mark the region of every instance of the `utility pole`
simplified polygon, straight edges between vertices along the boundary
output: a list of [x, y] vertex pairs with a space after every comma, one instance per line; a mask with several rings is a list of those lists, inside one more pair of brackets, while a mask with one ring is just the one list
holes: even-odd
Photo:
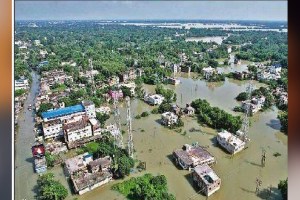
[[132, 127], [131, 120], [130, 103], [130, 97], [127, 96], [126, 98], [127, 106], [127, 118], [128, 134], [128, 153], [131, 158], [133, 158], [133, 142]]
[[265, 167], [266, 156], [266, 152], [263, 148], [262, 152], [261, 163], [262, 167]]
[[91, 77], [92, 91], [93, 95], [96, 93], [94, 81], [93, 68], [92, 59], [89, 59], [89, 67], [91, 71]]
[[120, 113], [118, 105], [118, 97], [116, 96], [114, 97], [113, 97], [114, 113], [114, 117], [115, 125], [117, 129], [117, 131], [116, 131], [114, 136], [115, 140], [115, 145], [116, 143], [118, 147], [123, 148], [123, 137], [121, 131], [120, 117]]

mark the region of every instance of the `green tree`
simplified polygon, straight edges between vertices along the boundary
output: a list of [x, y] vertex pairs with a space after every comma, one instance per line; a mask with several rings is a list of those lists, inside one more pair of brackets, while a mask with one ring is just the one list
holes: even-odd
[[247, 100], [248, 96], [249, 95], [245, 92], [242, 92], [239, 94], [238, 95], [236, 98], [237, 101], [243, 101]]
[[288, 113], [286, 112], [281, 112], [283, 113], [279, 114], [277, 118], [280, 120], [281, 126], [281, 131], [282, 131], [287, 134], [288, 132]]
[[68, 192], [66, 188], [58, 181], [54, 180], [54, 174], [52, 173], [47, 173], [40, 176], [39, 177], [37, 181], [38, 189], [38, 197], [39, 199], [50, 200], [62, 200], [66, 198], [68, 194]]
[[41, 116], [41, 113], [44, 112], [45, 112], [50, 109], [53, 109], [53, 104], [51, 103], [42, 103], [40, 106], [40, 107], [37, 113], [38, 116]]
[[97, 111], [96, 116], [96, 117], [99, 121], [102, 127], [103, 125], [104, 127], [106, 120], [107, 120], [111, 117], [107, 114], [105, 113], [98, 113]]
[[281, 193], [283, 200], [287, 200], [287, 191], [288, 185], [288, 181], [287, 179], [285, 180], [281, 180], [278, 185], [278, 189], [282, 192]]
[[134, 167], [134, 160], [131, 158], [124, 155], [122, 156], [118, 159], [118, 170], [121, 177], [124, 177], [130, 174], [130, 169]]

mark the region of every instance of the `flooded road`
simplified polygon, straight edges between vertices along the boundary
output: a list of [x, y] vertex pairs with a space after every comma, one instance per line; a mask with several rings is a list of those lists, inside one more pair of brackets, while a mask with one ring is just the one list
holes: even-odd
[[19, 129], [16, 135], [15, 150], [15, 199], [18, 200], [25, 198], [28, 200], [34, 199], [35, 192], [34, 187], [36, 184], [37, 176], [34, 172], [33, 159], [31, 151], [31, 145], [35, 142], [35, 137], [33, 129], [34, 129], [34, 113], [27, 109], [30, 104], [34, 105], [34, 100], [36, 92], [38, 92], [39, 86], [38, 76], [35, 72], [31, 72], [32, 78], [32, 86], [25, 102], [23, 111], [21, 111], [18, 121]]
[[[215, 200], [240, 199], [256, 199], [267, 198], [268, 193], [267, 190], [271, 186], [271, 195], [272, 199], [281, 199], [280, 192], [276, 189], [279, 180], [286, 179], [287, 175], [287, 136], [280, 132], [280, 122], [276, 119], [278, 110], [274, 108], [263, 113], [259, 112], [250, 119], [252, 124], [249, 131], [249, 136], [251, 140], [249, 148], [236, 155], [233, 157], [225, 152], [216, 145], [215, 137], [217, 133], [214, 129], [200, 126], [194, 118], [186, 117], [183, 120], [185, 124], [181, 133], [165, 128], [159, 124], [160, 114], [152, 114], [147, 117], [139, 119], [133, 119], [137, 114], [141, 114], [144, 111], [150, 111], [155, 107], [145, 104], [142, 100], [135, 99], [131, 101], [131, 106], [134, 147], [136, 151], [135, 158], [146, 162], [147, 166], [146, 172], [156, 174], [164, 174], [168, 180], [169, 192], [173, 193], [178, 200], [191, 199], [196, 199], [203, 200], [207, 197], [197, 193], [198, 189], [192, 186], [190, 174], [187, 170], [181, 170], [176, 167], [171, 160], [172, 151], [177, 148], [181, 148], [183, 144], [197, 142], [201, 145], [208, 147], [208, 151], [212, 153], [217, 159], [217, 164], [212, 167], [222, 180], [221, 190], [208, 198]], [[234, 99], [238, 93], [245, 91], [247, 85], [247, 81], [236, 81], [228, 78], [224, 83], [207, 83], [204, 81], [180, 77], [182, 83], [176, 86], [168, 85], [167, 87], [174, 89], [177, 95], [177, 103], [182, 106], [197, 98], [207, 99], [212, 106], [217, 106], [226, 111], [236, 114], [230, 110], [239, 103]], [[126, 199], [120, 194], [110, 190], [112, 183], [80, 196], [76, 196], [81, 200], [116, 199]], [[126, 111], [123, 103], [120, 107], [122, 125], [126, 123]], [[262, 180], [261, 192], [257, 195], [255, 191], [256, 184], [255, 183], [256, 177]], [[261, 166], [262, 149], [266, 150], [266, 167]], [[146, 85], [145, 88], [150, 92], [154, 92], [155, 86]], [[188, 132], [192, 128], [201, 129], [201, 132]], [[254, 81], [254, 86], [259, 87], [264, 85]], [[124, 142], [127, 142], [127, 133], [123, 136]], [[277, 152], [282, 155], [278, 157], [272, 156]], [[142, 175], [142, 173], [137, 173], [132, 176], [137, 176]], [[122, 128], [126, 131], [126, 126]], [[75, 197], [69, 197], [70, 200]]]

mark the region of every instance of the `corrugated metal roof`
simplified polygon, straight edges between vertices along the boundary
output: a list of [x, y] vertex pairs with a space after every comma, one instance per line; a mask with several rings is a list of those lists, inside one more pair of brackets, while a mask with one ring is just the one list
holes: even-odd
[[78, 104], [80, 105], [71, 106], [63, 108], [60, 108], [55, 110], [44, 112], [42, 112], [42, 118], [45, 119], [45, 118], [49, 119], [58, 117], [67, 115], [72, 114], [78, 112], [83, 112], [85, 110], [83, 106], [84, 105]]

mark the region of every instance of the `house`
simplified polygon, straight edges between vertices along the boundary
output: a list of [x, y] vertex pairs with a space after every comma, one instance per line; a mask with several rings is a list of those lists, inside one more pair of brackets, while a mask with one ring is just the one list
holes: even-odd
[[110, 107], [104, 106], [99, 107], [101, 108], [96, 108], [96, 112], [102, 113], [105, 114], [110, 114], [111, 110]]
[[102, 128], [101, 130], [101, 125], [99, 121], [97, 119], [93, 118], [91, 119], [89, 119], [90, 125], [91, 123], [92, 131], [93, 136], [100, 135], [101, 135], [101, 134], [103, 130]]
[[88, 100], [83, 100], [82, 103], [83, 106], [87, 116], [90, 118], [94, 118], [96, 117], [95, 106], [95, 105], [92, 101]]
[[218, 133], [217, 138], [217, 140], [218, 144], [226, 150], [231, 154], [235, 154], [241, 151], [245, 148], [245, 142], [243, 141], [239, 138], [233, 134], [225, 130], [222, 130], [224, 131]]
[[186, 104], [186, 108], [184, 109], [184, 113], [189, 116], [190, 116], [194, 115], [195, 111], [195, 109], [191, 106], [189, 105], [191, 104]]
[[65, 162], [65, 166], [64, 166], [66, 174], [69, 176], [73, 175], [78, 172], [82, 170], [88, 169], [87, 168], [87, 164], [93, 160], [93, 159], [92, 155], [87, 152], [86, 153], [78, 155], [72, 158], [67, 159]]
[[63, 129], [65, 140], [67, 143], [71, 143], [84, 138], [90, 137], [93, 135], [92, 128], [92, 127], [87, 116], [78, 116], [71, 119], [65, 120], [63, 125]]
[[110, 90], [108, 94], [110, 98], [114, 100], [115, 99], [120, 99], [124, 97], [122, 90], [121, 89], [119, 90]]
[[88, 165], [89, 170], [93, 173], [97, 172], [98, 171], [109, 171], [111, 167], [112, 161], [111, 157], [109, 156], [104, 156], [106, 157], [96, 159], [96, 160], [91, 161]]
[[234, 73], [233, 71], [233, 75], [235, 79], [241, 80], [249, 78], [250, 74], [247, 72], [246, 71], [240, 72], [235, 71]]
[[55, 120], [50, 120], [46, 122], [42, 122], [43, 131], [44, 135], [44, 139], [54, 138], [63, 137], [62, 121], [59, 119], [53, 119]]
[[151, 95], [147, 95], [144, 97], [144, 101], [151, 105], [159, 105], [163, 102], [164, 98], [162, 95], [158, 94], [155, 94]]
[[40, 58], [45, 58], [46, 56], [47, 54], [48, 56], [48, 52], [45, 50], [40, 50], [39, 55], [42, 57]]
[[130, 68], [129, 70], [119, 75], [119, 78], [120, 82], [124, 82], [126, 83], [128, 81], [135, 80], [137, 76], [136, 70], [134, 68]]
[[29, 84], [28, 79], [18, 79], [20, 80], [15, 80], [15, 90], [24, 89], [25, 89], [25, 90], [29, 88]]
[[185, 144], [181, 149], [174, 150], [173, 152], [173, 156], [175, 160], [175, 163], [185, 169], [193, 168], [199, 165], [212, 164], [216, 162], [215, 157], [213, 156], [206, 150], [202, 147], [196, 144], [194, 145]]
[[229, 46], [227, 48], [227, 53], [231, 53], [232, 52], [232, 48], [233, 47]]
[[74, 188], [75, 193], [77, 193], [80, 195], [90, 191], [103, 185], [106, 184], [112, 180], [112, 173], [108, 172], [104, 172], [100, 171], [99, 172], [91, 173], [87, 171], [82, 171], [79, 175], [75, 176], [72, 177], [72, 180]]
[[180, 80], [176, 78], [171, 78], [171, 76], [168, 80], [169, 83], [173, 85], [178, 85], [180, 82]]
[[265, 101], [265, 97], [263, 96], [259, 97], [254, 97], [250, 100], [247, 100], [242, 102], [242, 108], [245, 110], [249, 108], [247, 107], [249, 107], [252, 114], [257, 112], [262, 109], [262, 107]]
[[161, 117], [161, 123], [166, 126], [170, 126], [176, 124], [177, 124], [178, 120], [178, 116], [172, 112], [166, 112], [162, 114]]
[[182, 70], [181, 69], [180, 65], [176, 64], [172, 64], [170, 67], [173, 73], [176, 74], [174, 73], [178, 73]]
[[119, 84], [119, 87], [123, 87], [122, 86], [129, 88], [132, 96], [136, 95], [135, 94], [135, 92], [136, 84], [133, 82], [128, 82], [130, 83], [125, 83]]
[[111, 162], [111, 158], [108, 156], [94, 160], [92, 155], [86, 152], [86, 153], [77, 156], [66, 160], [65, 163], [65, 169], [66, 173], [70, 177], [74, 187], [74, 191], [80, 195], [92, 190], [105, 184], [112, 180], [112, 174], [110, 171]]
[[281, 66], [282, 65], [277, 63], [269, 67], [269, 69], [270, 73], [276, 74], [280, 73], [282, 68]]
[[203, 74], [205, 77], [205, 79], [209, 79], [212, 75], [216, 73], [216, 70], [210, 66], [202, 69]]
[[193, 172], [192, 175], [194, 183], [201, 189], [202, 193], [206, 195], [208, 197], [220, 189], [221, 184], [221, 180], [218, 176], [209, 166], [205, 164], [206, 165], [199, 165], [195, 167]]
[[118, 76], [113, 76], [109, 78], [107, 82], [109, 86], [113, 86], [114, 85], [119, 84], [120, 80]]
[[37, 46], [41, 45], [41, 44], [40, 40], [34, 40], [34, 45]]

